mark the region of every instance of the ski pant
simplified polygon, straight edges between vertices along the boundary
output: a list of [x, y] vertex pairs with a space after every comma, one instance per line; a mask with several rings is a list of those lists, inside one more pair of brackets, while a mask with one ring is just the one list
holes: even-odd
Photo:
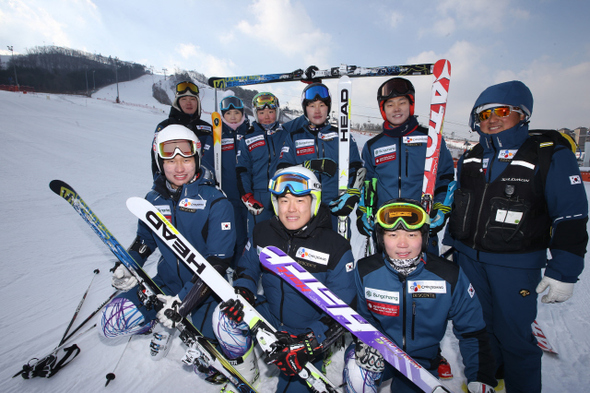
[[[537, 313], [537, 298], [536, 287], [541, 279], [541, 269], [523, 269], [501, 266], [479, 262], [462, 253], [456, 252], [455, 259], [468, 277], [476, 292], [482, 307], [485, 321], [497, 367], [502, 368], [504, 372], [503, 376], [507, 393], [524, 392], [541, 392], [541, 363], [542, 351], [538, 346], [531, 327]], [[503, 375], [497, 375], [501, 379]]]

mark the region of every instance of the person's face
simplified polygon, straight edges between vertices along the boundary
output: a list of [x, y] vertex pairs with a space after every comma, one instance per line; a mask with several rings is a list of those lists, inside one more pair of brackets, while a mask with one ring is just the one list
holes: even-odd
[[410, 103], [409, 99], [405, 96], [399, 96], [388, 99], [383, 105], [385, 113], [387, 120], [391, 125], [396, 126], [400, 126], [409, 118], [410, 114]]
[[179, 105], [181, 109], [185, 114], [192, 115], [197, 111], [198, 107], [198, 101], [196, 97], [186, 96], [179, 98]]
[[265, 109], [257, 110], [258, 122], [265, 125], [274, 123], [276, 120], [276, 109], [264, 108]]
[[511, 111], [509, 115], [505, 117], [498, 117], [492, 110], [491, 116], [486, 120], [480, 122], [480, 129], [483, 133], [488, 134], [496, 134], [511, 128], [517, 125], [520, 121], [525, 119], [525, 116], [515, 111]]
[[278, 218], [285, 227], [290, 230], [297, 230], [301, 228], [309, 222], [311, 218], [311, 211], [312, 199], [311, 195], [298, 196], [288, 193], [277, 199], [278, 205]]
[[227, 111], [226, 111], [223, 116], [225, 120], [229, 123], [239, 123], [242, 119], [243, 114], [238, 110], [236, 109], [231, 109]]
[[163, 164], [164, 174], [166, 178], [175, 189], [178, 188], [192, 180], [196, 173], [196, 157], [184, 157], [178, 153], [176, 156], [171, 159], [167, 159], [163, 160]]
[[306, 106], [306, 111], [307, 117], [313, 125], [319, 126], [324, 125], [328, 116], [328, 107], [323, 101], [317, 100], [310, 103]]
[[408, 231], [401, 229], [393, 231], [384, 231], [383, 239], [385, 251], [390, 258], [395, 259], [409, 259], [417, 257], [421, 253], [422, 243], [422, 235], [420, 231]]

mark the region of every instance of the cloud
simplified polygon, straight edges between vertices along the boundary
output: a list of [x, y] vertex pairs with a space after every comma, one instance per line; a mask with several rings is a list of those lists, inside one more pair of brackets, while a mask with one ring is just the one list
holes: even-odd
[[256, 0], [248, 7], [255, 21], [243, 20], [238, 23], [236, 29], [239, 33], [247, 38], [250, 43], [259, 47], [267, 47], [269, 52], [274, 56], [278, 53], [288, 57], [298, 59], [297, 63], [308, 64], [327, 64], [330, 54], [331, 36], [314, 25], [305, 8], [300, 2], [292, 4], [290, 0]]
[[[231, 75], [231, 70], [236, 66], [231, 60], [223, 59], [202, 51], [200, 47], [193, 44], [182, 43], [175, 46], [174, 51], [182, 60], [182, 64], [190, 64], [190, 67], [182, 67], [192, 70], [196, 70], [205, 75]], [[179, 60], [177, 56], [175, 56], [169, 60], [168, 64], [174, 64], [174, 67], [169, 66], [169, 70], [177, 68], [176, 64]]]
[[[504, 0], [495, 0], [491, 2], [487, 0], [441, 0], [436, 7], [437, 11], [440, 15], [440, 19], [445, 21], [442, 25], [439, 23], [435, 23], [435, 30], [440, 29], [444, 24], [447, 27], [456, 26], [460, 26], [461, 28], [483, 30], [490, 29], [497, 32], [504, 30], [507, 24], [512, 22], [529, 18], [529, 12], [523, 9], [519, 9], [514, 1]], [[450, 19], [454, 21], [451, 25]]]

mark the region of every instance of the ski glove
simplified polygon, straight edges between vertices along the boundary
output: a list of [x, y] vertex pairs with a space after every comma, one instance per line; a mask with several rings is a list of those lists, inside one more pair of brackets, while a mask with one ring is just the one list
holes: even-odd
[[273, 332], [278, 341], [271, 344], [272, 350], [267, 356], [266, 361], [267, 364], [275, 364], [285, 375], [290, 376], [299, 374], [302, 370], [305, 364], [315, 358], [322, 347], [319, 344], [313, 332], [303, 333], [297, 336], [291, 335], [287, 332], [283, 331]]
[[358, 341], [355, 346], [355, 360], [357, 365], [365, 370], [370, 371], [376, 373], [383, 373], [385, 366], [384, 359], [378, 350], [368, 345], [361, 341]]
[[360, 234], [367, 237], [371, 237], [371, 236], [373, 229], [373, 225], [368, 221], [368, 217], [366, 213], [361, 210], [363, 209], [357, 209], [357, 218], [356, 225], [357, 223], [357, 228]]
[[111, 281], [112, 281], [112, 286], [117, 289], [123, 291], [127, 291], [131, 289], [137, 285], [138, 281], [123, 264], [119, 264], [115, 269], [113, 273]]
[[469, 393], [494, 393], [495, 391], [493, 387], [489, 385], [479, 382], [470, 382], [467, 387]]
[[546, 276], [545, 275], [536, 288], [536, 292], [539, 294], [543, 292], [549, 287], [549, 293], [545, 295], [541, 299], [543, 303], [557, 303], [564, 302], [573, 296], [574, 283], [570, 283], [562, 282]]
[[254, 198], [252, 193], [247, 193], [240, 198], [242, 202], [247, 208], [250, 213], [255, 216], [261, 214], [264, 209], [264, 208], [263, 204], [258, 201]]
[[360, 192], [358, 189], [350, 188], [347, 191], [329, 203], [329, 207], [333, 215], [338, 216], [348, 216], [353, 210], [360, 199]]
[[444, 228], [450, 215], [451, 207], [438, 202], [434, 204], [433, 209], [430, 214], [431, 219], [430, 230], [430, 236], [434, 236], [438, 234], [438, 232]]
[[162, 310], [158, 311], [156, 316], [159, 321], [164, 327], [169, 328], [175, 328], [176, 324], [182, 320], [182, 317], [179, 312], [179, 309], [182, 303], [177, 295], [173, 297], [168, 295], [158, 294], [157, 297], [163, 304]]
[[[243, 320], [245, 315], [243, 310], [244, 306], [240, 300], [232, 298], [220, 304], [220, 308], [222, 312], [226, 315], [228, 319], [236, 323], [236, 324], [240, 324]], [[235, 287], [235, 293], [240, 294], [249, 304], [253, 305], [255, 298], [253, 293], [249, 289], [241, 287]]]
[[331, 177], [335, 175], [337, 171], [337, 164], [334, 160], [327, 158], [323, 159], [316, 159], [308, 160], [304, 161], [303, 166], [308, 169], [320, 174], [326, 175]]

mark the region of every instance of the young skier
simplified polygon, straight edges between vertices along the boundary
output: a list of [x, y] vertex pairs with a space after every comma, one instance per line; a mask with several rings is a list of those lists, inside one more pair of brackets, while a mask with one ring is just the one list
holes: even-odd
[[537, 294], [549, 290], [542, 298], [543, 303], [564, 302], [572, 296], [574, 285], [583, 269], [588, 237], [587, 231], [588, 201], [576, 159], [570, 146], [564, 146], [549, 136], [529, 136], [529, 120], [533, 110], [533, 96], [528, 87], [520, 81], [510, 81], [488, 87], [477, 99], [470, 114], [470, 126], [480, 134], [480, 142], [460, 159], [457, 169], [458, 188], [448, 227], [451, 235], [450, 242], [456, 249], [455, 259], [473, 283], [482, 304], [485, 319], [498, 369], [498, 379], [503, 377], [507, 392], [541, 392], [541, 351], [532, 332], [531, 325], [537, 316]]
[[[410, 80], [398, 77], [387, 80], [378, 88], [377, 97], [379, 108], [384, 121], [383, 132], [369, 140], [363, 148], [362, 156], [366, 170], [365, 184], [357, 213], [357, 226], [360, 233], [370, 238], [373, 230], [373, 219], [372, 214], [383, 202], [396, 198], [421, 199], [428, 135], [428, 129], [420, 125], [414, 115], [415, 97], [415, 90]], [[454, 164], [450, 153], [443, 138], [440, 148], [440, 155], [434, 199], [434, 208], [430, 215], [434, 218], [431, 228], [431, 243], [428, 251], [438, 254], [437, 232], [444, 227], [450, 206], [445, 209], [443, 205], [449, 185], [454, 179]], [[446, 214], [437, 214], [440, 208], [446, 210]]]
[[338, 216], [348, 216], [354, 209], [360, 197], [361, 172], [357, 171], [362, 167], [362, 163], [357, 145], [353, 137], [350, 138], [349, 168], [349, 187], [347, 192], [339, 196], [337, 171], [338, 167], [339, 149], [338, 129], [330, 124], [328, 120], [332, 102], [330, 93], [327, 87], [321, 83], [313, 83], [304, 88], [301, 99], [303, 111], [308, 122], [307, 125], [291, 132], [286, 139], [279, 160], [279, 169], [294, 165], [301, 165], [314, 171], [322, 185], [322, 201], [330, 206], [330, 210], [332, 214], [332, 227], [338, 231]]
[[[236, 243], [231, 268], [234, 269], [238, 259], [242, 255], [243, 249], [247, 241], [247, 220], [248, 212], [247, 208], [243, 205], [240, 193], [236, 180], [236, 166], [239, 143], [249, 128], [249, 121], [244, 111], [244, 105], [242, 100], [235, 96], [229, 96], [224, 98], [220, 102], [220, 108], [222, 119], [221, 153], [222, 179], [222, 189], [233, 206], [234, 212], [235, 227], [233, 228], [236, 232]], [[214, 169], [214, 149], [212, 137], [208, 137], [204, 147], [204, 163], [206, 167]]]
[[[257, 224], [243, 256], [238, 262], [238, 278], [234, 282], [235, 289], [261, 313], [264, 318], [278, 330], [275, 334], [279, 340], [276, 347], [265, 361], [278, 366], [282, 372], [279, 376], [277, 392], [308, 392], [309, 388], [298, 375], [305, 362], [312, 361], [320, 368], [324, 357], [319, 355], [343, 333], [343, 327], [308, 301], [305, 297], [272, 273], [261, 268], [258, 250], [264, 247], [273, 245], [281, 249], [304, 266], [312, 274], [346, 302], [350, 302], [354, 296], [354, 282], [353, 278], [354, 262], [349, 243], [331, 228], [330, 215], [326, 206], [321, 204], [321, 185], [313, 172], [303, 167], [298, 166], [282, 169], [271, 179], [269, 187], [275, 216]], [[252, 340], [248, 326], [243, 320], [243, 304], [233, 300], [220, 305], [214, 316], [214, 329], [224, 353], [231, 359], [246, 357], [244, 362], [249, 364], [256, 363], [252, 351]], [[259, 281], [264, 293], [258, 294]]]
[[255, 120], [245, 136], [240, 140], [236, 166], [237, 182], [242, 201], [248, 210], [248, 234], [251, 238], [255, 223], [272, 218], [274, 214], [271, 204], [271, 194], [268, 188], [268, 183], [276, 171], [281, 148], [288, 133], [282, 127], [278, 120], [280, 116], [280, 107], [278, 98], [269, 92], [262, 92], [253, 97], [252, 104], [254, 111]]
[[[494, 363], [479, 301], [468, 279], [458, 265], [433, 254], [426, 253], [430, 219], [418, 201], [407, 199], [394, 199], [381, 206], [375, 216], [375, 234], [378, 253], [358, 261], [355, 273], [357, 295], [356, 300], [357, 312], [391, 339], [432, 374], [436, 376], [440, 358], [440, 342], [444, 337], [449, 319], [453, 321], [453, 330], [458, 340], [470, 393], [493, 393], [496, 382], [494, 378]], [[390, 389], [392, 393], [415, 392], [423, 391], [385, 361], [378, 350], [359, 341], [346, 350], [344, 377], [348, 392], [376, 392], [381, 382], [393, 378]]]
[[[192, 81], [181, 81], [175, 85], [175, 97], [167, 119], [158, 124], [155, 131], [154, 142], [158, 132], [168, 125], [175, 124], [183, 125], [193, 131], [198, 138], [202, 146], [204, 146], [208, 135], [211, 135], [212, 129], [211, 125], [200, 118], [201, 114], [201, 105], [198, 88]], [[156, 148], [153, 148], [151, 153], [152, 161], [152, 173], [154, 176], [158, 172]]]
[[[224, 194], [215, 187], [213, 179], [206, 176], [209, 172], [200, 167], [200, 142], [192, 131], [182, 125], [168, 125], [156, 135], [156, 146], [158, 173], [151, 191], [146, 195], [146, 199], [158, 208], [219, 272], [225, 273], [233, 254], [235, 235], [233, 228], [233, 209]], [[139, 221], [136, 239], [130, 247], [128, 252], [141, 267], [157, 248], [161, 253], [156, 274], [153, 279], [166, 295], [157, 296], [163, 304], [144, 304], [141, 288], [137, 287], [137, 280], [123, 264], [118, 264], [113, 274], [112, 283], [115, 288], [125, 291], [106, 306], [101, 319], [101, 332], [107, 339], [132, 334], [144, 334], [150, 331], [158, 319], [164, 327], [171, 327], [172, 323], [165, 314], [167, 309], [172, 309], [184, 316], [192, 313], [192, 322], [208, 337], [212, 337], [211, 316], [217, 302], [216, 297], [210, 296], [211, 290], [199, 279], [195, 280], [193, 272], [177, 259], [173, 251], [160, 240], [143, 222]], [[171, 333], [165, 329], [156, 329], [152, 336], [151, 353], [156, 359], [161, 357]], [[201, 287], [199, 301], [193, 301], [194, 308], [179, 310], [178, 306], [193, 287]]]

